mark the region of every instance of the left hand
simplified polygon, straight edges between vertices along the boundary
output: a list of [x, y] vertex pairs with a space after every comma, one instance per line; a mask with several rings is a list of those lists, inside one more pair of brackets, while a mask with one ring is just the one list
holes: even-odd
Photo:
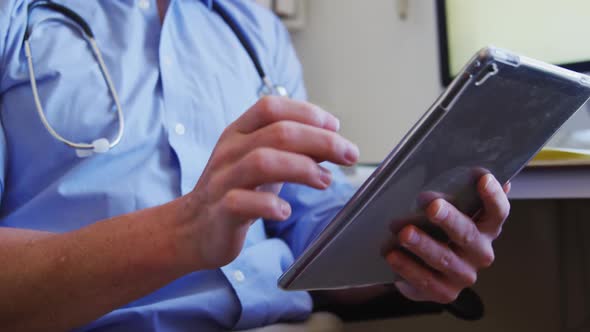
[[418, 262], [400, 250], [394, 250], [385, 257], [394, 270], [404, 280], [396, 282], [396, 286], [403, 295], [414, 301], [432, 301], [442, 303], [450, 303], [456, 299], [461, 290], [474, 284], [479, 270], [490, 266], [494, 260], [494, 251], [491, 243], [500, 235], [503, 224], [509, 214], [510, 206], [506, 193], [511, 189], [509, 184], [502, 187], [492, 175], [488, 174], [479, 179], [478, 188], [484, 207], [476, 222], [442, 199], [435, 200], [426, 208], [426, 215], [431, 222], [445, 231], [450, 240], [450, 244], [437, 241], [413, 225], [406, 226], [398, 234], [400, 244], [406, 249], [422, 259], [427, 266]]

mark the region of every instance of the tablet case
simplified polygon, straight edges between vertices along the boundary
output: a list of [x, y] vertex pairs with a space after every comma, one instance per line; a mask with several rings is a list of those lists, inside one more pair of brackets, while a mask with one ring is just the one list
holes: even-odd
[[492, 47], [488, 47], [477, 53], [449, 87], [360, 188], [333, 220], [278, 281], [280, 287], [291, 290], [340, 288], [394, 282], [396, 276], [384, 258], [385, 253], [396, 247], [395, 234], [410, 222], [442, 239], [445, 235], [431, 227], [424, 216], [423, 208], [434, 199], [442, 197], [468, 215], [473, 216], [480, 210], [481, 204], [476, 189], [476, 182], [484, 174], [491, 173], [503, 184], [520, 171], [551, 137], [590, 97], [590, 77]]

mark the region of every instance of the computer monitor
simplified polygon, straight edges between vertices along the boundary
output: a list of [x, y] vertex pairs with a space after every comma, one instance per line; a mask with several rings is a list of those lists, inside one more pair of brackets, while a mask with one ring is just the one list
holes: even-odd
[[442, 85], [448, 85], [474, 53], [485, 46], [492, 45], [510, 50], [534, 58], [562, 66], [576, 71], [585, 72], [590, 71], [590, 0], [585, 0], [437, 0], [437, 5]]

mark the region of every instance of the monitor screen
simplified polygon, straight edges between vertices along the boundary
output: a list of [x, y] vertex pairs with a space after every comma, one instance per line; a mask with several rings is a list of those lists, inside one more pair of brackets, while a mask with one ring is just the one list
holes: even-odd
[[436, 0], [437, 2], [442, 81], [445, 86], [459, 73], [465, 63], [480, 49], [488, 45], [504, 48], [524, 55], [579, 71], [590, 71], [590, 0], [584, 0]]

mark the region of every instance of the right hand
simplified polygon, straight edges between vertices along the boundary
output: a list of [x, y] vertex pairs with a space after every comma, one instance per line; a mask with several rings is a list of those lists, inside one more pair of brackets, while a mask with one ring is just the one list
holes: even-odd
[[326, 189], [331, 183], [331, 172], [317, 163], [328, 161], [342, 165], [352, 165], [357, 161], [359, 154], [358, 148], [338, 134], [339, 122], [334, 116], [314, 105], [281, 97], [264, 97], [224, 130], [194, 190], [186, 196], [187, 202], [185, 208], [189, 215], [188, 224], [195, 237], [191, 240], [201, 268], [208, 269], [216, 268], [227, 264], [237, 257], [242, 248], [247, 231], [252, 222], [259, 218], [280, 221], [287, 219], [291, 213], [290, 205], [272, 192], [256, 190], [260, 186], [273, 183], [288, 182], [303, 184], [318, 189]]

